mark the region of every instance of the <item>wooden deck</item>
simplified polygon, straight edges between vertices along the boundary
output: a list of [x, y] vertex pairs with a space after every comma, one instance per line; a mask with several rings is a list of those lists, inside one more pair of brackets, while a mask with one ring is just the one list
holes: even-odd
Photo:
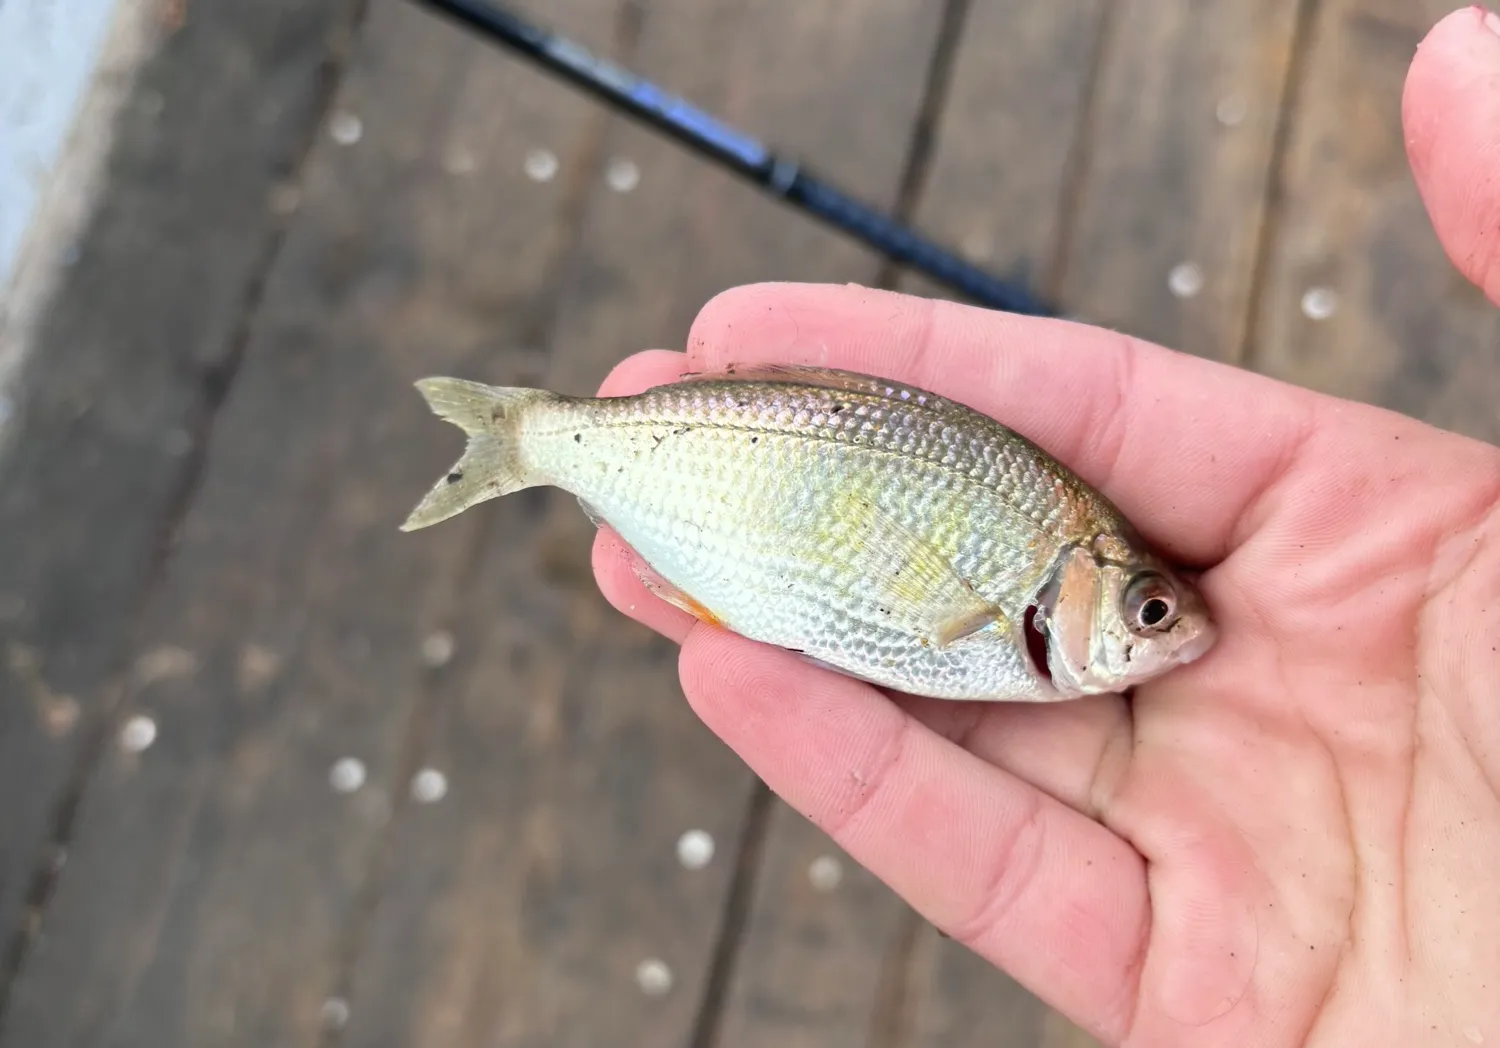
[[[693, 313], [720, 288], [769, 277], [929, 287], [402, 0], [193, 0], [126, 111], [105, 200], [39, 336], [0, 493], [0, 1048], [275, 1046], [1065, 1047], [1089, 1043], [1025, 992], [934, 932], [763, 788], [680, 701], [673, 649], [605, 606], [589, 575], [589, 526], [566, 495], [533, 491], [413, 536], [394, 527], [457, 448], [409, 385], [435, 371], [591, 393], [614, 361], [642, 347], [681, 345]], [[530, 0], [520, 7], [793, 153], [1004, 273], [1024, 268], [1076, 314], [1187, 350], [1392, 407], [1480, 436], [1500, 438], [1496, 313], [1452, 271], [1429, 228], [1403, 157], [1398, 95], [1416, 41], [1452, 4], [1409, 0], [952, 0], [917, 5], [906, 0]], [[696, 829], [715, 844], [706, 866], [679, 861], [678, 840]]]

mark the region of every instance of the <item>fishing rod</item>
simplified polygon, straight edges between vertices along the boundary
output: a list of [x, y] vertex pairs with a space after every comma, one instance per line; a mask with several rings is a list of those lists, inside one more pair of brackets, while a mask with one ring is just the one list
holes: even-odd
[[482, 0], [414, 0], [458, 22], [490, 42], [509, 49], [761, 188], [764, 192], [848, 234], [897, 263], [912, 267], [982, 306], [1023, 314], [1053, 316], [1058, 314], [1022, 285], [1005, 281], [981, 269], [891, 217], [848, 194], [749, 135], [735, 129], [654, 84], [597, 57], [577, 43], [528, 22], [512, 12]]

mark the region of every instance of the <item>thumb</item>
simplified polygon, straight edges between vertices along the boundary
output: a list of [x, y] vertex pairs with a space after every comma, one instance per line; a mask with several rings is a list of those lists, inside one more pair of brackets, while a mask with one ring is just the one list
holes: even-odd
[[1494, 302], [1500, 305], [1500, 16], [1476, 4], [1454, 12], [1438, 23], [1420, 45], [1408, 74], [1403, 101], [1403, 116], [1408, 154], [1416, 183], [1439, 238], [1453, 263]]

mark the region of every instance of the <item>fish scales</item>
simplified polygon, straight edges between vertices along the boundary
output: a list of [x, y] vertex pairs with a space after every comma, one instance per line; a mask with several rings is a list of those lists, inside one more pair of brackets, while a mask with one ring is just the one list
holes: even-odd
[[[794, 375], [699, 377], [623, 398], [570, 398], [534, 391], [491, 391], [470, 383], [453, 396], [512, 398], [464, 428], [490, 435], [474, 454], [497, 455], [502, 430], [506, 459], [487, 491], [454, 493], [440, 484], [413, 516], [419, 527], [521, 485], [548, 484], [573, 492], [597, 521], [607, 522], [649, 567], [648, 583], [674, 603], [751, 638], [800, 652], [851, 676], [939, 698], [1059, 698], [1052, 674], [1029, 653], [1022, 620], [1035, 607], [1070, 549], [1117, 554], [1139, 540], [1114, 508], [1049, 456], [999, 423], [943, 398], [871, 377], [804, 369]], [[448, 481], [464, 484], [463, 459]]]
[[[818, 391], [786, 393], [774, 387], [739, 392], [743, 407], [728, 394], [689, 387], [649, 394], [623, 418], [614, 417], [609, 402], [587, 402], [566, 410], [527, 441], [535, 468], [553, 483], [571, 489], [608, 519], [681, 521], [742, 542], [741, 556], [753, 556], [766, 545], [779, 550], [805, 526], [814, 526], [830, 510], [819, 481], [836, 475], [882, 499], [906, 527], [924, 531], [937, 548], [952, 558], [964, 577], [985, 581], [976, 588], [998, 601], [1014, 583], [1043, 568], [1055, 549], [1043, 540], [1048, 528], [1061, 527], [1062, 536], [1077, 532], [1077, 514], [1049, 487], [1037, 498], [1023, 481], [1026, 465], [992, 444], [955, 444], [952, 429], [925, 409], [857, 404]], [[838, 564], [850, 551], [827, 547], [817, 550], [819, 564]], [[1021, 541], [1002, 548], [999, 537], [1018, 532], [1035, 535], [1031, 548]], [[670, 485], [652, 482], [669, 475]], [[674, 541], [692, 538], [679, 531]]]

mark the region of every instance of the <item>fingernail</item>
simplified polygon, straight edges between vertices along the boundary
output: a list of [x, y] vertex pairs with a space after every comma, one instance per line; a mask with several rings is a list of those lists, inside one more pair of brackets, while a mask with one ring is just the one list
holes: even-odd
[[1479, 10], [1483, 11], [1482, 20], [1482, 24], [1493, 33], [1500, 37], [1500, 14], [1486, 8], [1478, 7]]

